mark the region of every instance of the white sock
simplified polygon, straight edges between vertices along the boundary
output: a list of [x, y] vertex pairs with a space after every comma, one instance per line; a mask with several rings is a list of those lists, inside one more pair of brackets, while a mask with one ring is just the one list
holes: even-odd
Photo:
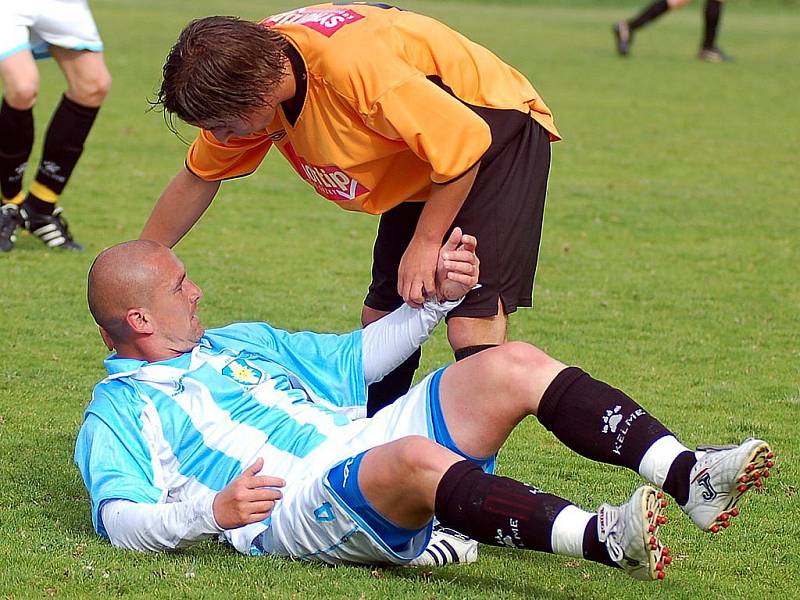
[[583, 558], [583, 542], [586, 526], [595, 514], [583, 510], [573, 505], [568, 505], [556, 516], [551, 532], [551, 545], [554, 553], [559, 555]]
[[663, 487], [670, 468], [677, 456], [686, 451], [693, 452], [682, 444], [673, 436], [669, 435], [660, 438], [650, 446], [641, 459], [638, 469], [638, 473], [647, 481], [659, 487]]

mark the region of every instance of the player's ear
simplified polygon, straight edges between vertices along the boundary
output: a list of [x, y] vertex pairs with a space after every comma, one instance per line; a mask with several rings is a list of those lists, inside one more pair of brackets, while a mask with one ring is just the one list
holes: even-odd
[[142, 308], [129, 308], [126, 314], [126, 322], [134, 334], [150, 334], [154, 333], [153, 322], [148, 312]]
[[115, 347], [115, 344], [111, 337], [106, 330], [102, 327], [98, 325], [99, 332], [102, 339], [106, 347], [109, 351], [113, 351]]

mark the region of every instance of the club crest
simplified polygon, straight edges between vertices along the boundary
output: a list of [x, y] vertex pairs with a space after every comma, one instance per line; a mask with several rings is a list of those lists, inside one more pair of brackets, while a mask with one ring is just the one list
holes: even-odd
[[233, 361], [223, 368], [222, 374], [232, 379], [241, 384], [250, 386], [259, 384], [263, 378], [263, 372], [244, 360], [238, 359]]

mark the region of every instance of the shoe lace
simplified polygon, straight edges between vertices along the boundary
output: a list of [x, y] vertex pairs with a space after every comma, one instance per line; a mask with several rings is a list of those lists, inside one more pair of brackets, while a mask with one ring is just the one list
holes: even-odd
[[62, 234], [68, 241], [72, 241], [73, 238], [69, 232], [69, 226], [67, 221], [63, 215], [63, 208], [57, 207], [52, 214], [53, 221], [59, 229]]
[[605, 544], [611, 558], [616, 562], [622, 561], [624, 557], [624, 550], [618, 539], [621, 533], [620, 529], [618, 526], [621, 520], [620, 509], [607, 505], [603, 505], [598, 510], [598, 537], [599, 541]]

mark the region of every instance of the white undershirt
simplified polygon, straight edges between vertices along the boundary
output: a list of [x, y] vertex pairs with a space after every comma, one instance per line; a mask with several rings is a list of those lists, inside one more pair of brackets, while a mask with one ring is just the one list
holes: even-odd
[[[185, 501], [169, 503], [148, 504], [119, 499], [106, 501], [101, 508], [101, 520], [113, 546], [126, 549], [155, 552], [182, 548], [223, 531], [215, 521], [213, 513], [214, 492]], [[405, 304], [386, 316], [366, 326], [362, 333], [362, 346], [364, 377], [367, 384], [379, 381], [404, 361], [428, 338], [435, 327], [448, 312], [461, 302], [457, 301], [439, 302], [429, 299], [421, 309], [415, 309]]]

